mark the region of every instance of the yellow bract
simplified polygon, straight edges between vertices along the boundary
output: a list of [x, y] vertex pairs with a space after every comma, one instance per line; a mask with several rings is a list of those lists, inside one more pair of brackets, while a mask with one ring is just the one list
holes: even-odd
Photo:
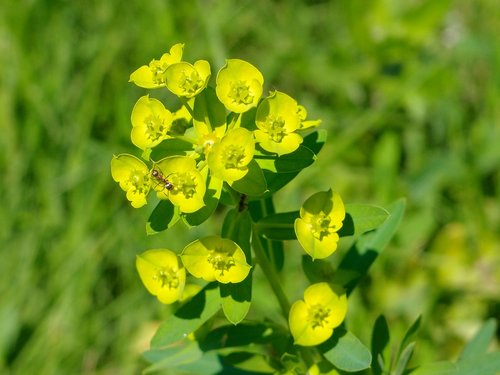
[[185, 247], [181, 255], [182, 262], [190, 274], [196, 277], [201, 278], [207, 281], [218, 281], [222, 283], [238, 283], [244, 280], [247, 276], [251, 267], [247, 262], [244, 252], [236, 243], [229, 239], [225, 239], [218, 236], [209, 236], [193, 242]]
[[296, 345], [311, 346], [320, 344], [328, 339], [333, 334], [333, 329], [341, 324], [345, 317], [347, 310], [347, 298], [345, 292], [339, 288], [333, 288], [327, 283], [323, 282], [312, 285], [305, 290], [304, 295], [304, 300], [297, 301], [292, 305], [289, 315], [289, 326]]
[[131, 202], [131, 205], [135, 208], [141, 207], [147, 203], [146, 198], [150, 189], [150, 184], [149, 171], [146, 165], [140, 160], [133, 155], [125, 154], [119, 154], [121, 155], [114, 156], [111, 162], [111, 173], [114, 180], [119, 183], [120, 187], [126, 192], [127, 199]]
[[136, 267], [140, 277], [144, 285], [149, 292], [157, 297], [161, 303], [169, 304], [181, 299], [186, 281], [186, 273], [177, 255], [173, 252], [167, 249], [152, 249], [141, 254], [136, 257]]

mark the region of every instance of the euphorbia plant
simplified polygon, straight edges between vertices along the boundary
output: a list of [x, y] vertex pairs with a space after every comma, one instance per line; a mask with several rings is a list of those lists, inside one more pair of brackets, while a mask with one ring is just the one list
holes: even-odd
[[[348, 297], [396, 230], [404, 210], [404, 201], [396, 202], [388, 211], [380, 207], [343, 202], [340, 191], [333, 190], [324, 177], [325, 189], [308, 197], [291, 212], [275, 212], [273, 198], [305, 168], [312, 166], [326, 139], [326, 131], [316, 129], [322, 121], [307, 119], [307, 110], [288, 94], [274, 90], [265, 95], [263, 74], [254, 66], [243, 60], [231, 59], [218, 71], [214, 88], [209, 85], [212, 70], [208, 61], [200, 60], [192, 64], [182, 60], [183, 44], [176, 44], [159, 59], [142, 66], [131, 74], [130, 81], [146, 89], [167, 90], [178, 99], [180, 108], [168, 110], [160, 100], [153, 98], [155, 91], [139, 98], [132, 110], [131, 141], [141, 151], [139, 156], [119, 154], [111, 160], [111, 172], [133, 207], [138, 208], [150, 203], [155, 205], [147, 224], [147, 234], [163, 232], [182, 221], [187, 229], [209, 220], [217, 209], [225, 215], [220, 232], [186, 243], [183, 249], [164, 248], [146, 250], [137, 256], [136, 265], [139, 275], [147, 290], [165, 304], [175, 304], [172, 312], [159, 328], [145, 357], [152, 363], [151, 370], [166, 368], [184, 373], [209, 374], [231, 367], [263, 373], [318, 374], [359, 371], [370, 368], [373, 354], [381, 356], [382, 348], [373, 345], [371, 351], [348, 330]], [[286, 272], [286, 258], [302, 256], [302, 269], [293, 273]], [[288, 277], [293, 277], [298, 289], [293, 302], [282, 287]], [[341, 253], [342, 259], [332, 263], [339, 240], [353, 245]], [[286, 249], [284, 241], [297, 240], [304, 250], [302, 254]], [[269, 311], [279, 308], [281, 319]], [[271, 290], [275, 297], [263, 295]]]

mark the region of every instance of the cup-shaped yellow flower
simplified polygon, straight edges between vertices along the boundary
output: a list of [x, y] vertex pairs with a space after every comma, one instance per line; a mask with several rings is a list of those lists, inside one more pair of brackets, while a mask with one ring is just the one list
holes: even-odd
[[248, 165], [251, 161], [254, 155], [255, 149], [255, 144], [252, 132], [244, 128], [233, 128], [226, 133], [220, 142], [213, 144], [208, 155], [208, 165], [213, 176], [230, 183], [244, 177], [248, 172]]
[[207, 281], [217, 281], [221, 283], [238, 283], [244, 280], [247, 276], [250, 270], [251, 266], [247, 264], [245, 255], [242, 249], [236, 243], [229, 239], [222, 238], [218, 236], [208, 236], [193, 242], [185, 247], [180, 256], [184, 265], [189, 273], [198, 278], [201, 278]]
[[153, 187], [157, 192], [157, 196], [161, 199], [168, 199], [176, 206], [178, 206], [181, 212], [189, 213], [197, 211], [205, 205], [203, 200], [206, 189], [205, 181], [203, 177], [196, 167], [196, 162], [193, 158], [185, 156], [173, 156], [159, 160], [153, 167], [151, 171], [151, 177], [153, 180]]
[[146, 199], [150, 189], [150, 177], [148, 168], [144, 162], [132, 155], [126, 154], [115, 155], [111, 161], [111, 173], [114, 180], [119, 183], [121, 189], [125, 191], [127, 198], [135, 209], [141, 207], [147, 203]]
[[194, 65], [184, 62], [180, 62], [169, 66], [165, 71], [166, 83], [167, 88], [174, 94], [180, 97], [191, 98], [195, 96], [203, 90], [207, 86], [211, 73], [210, 66], [207, 60], [199, 60], [194, 63]]
[[301, 136], [295, 132], [300, 126], [299, 108], [297, 102], [289, 96], [280, 92], [276, 91], [272, 93], [259, 104], [256, 114], [256, 122], [257, 128], [254, 132], [256, 141], [264, 150], [275, 153], [279, 155], [290, 153], [294, 151], [299, 147], [303, 140]]
[[129, 81], [135, 83], [137, 86], [150, 89], [165, 87], [166, 83], [165, 71], [170, 65], [181, 61], [183, 52], [184, 44], [178, 43], [171, 47], [170, 52], [163, 54], [159, 60], [153, 59], [149, 65], [143, 65], [131, 74]]
[[342, 200], [339, 194], [334, 192], [331, 189], [325, 192], [319, 192], [314, 194], [306, 200], [300, 210], [300, 217], [295, 220], [294, 227], [297, 238], [304, 250], [314, 259], [321, 259], [330, 255], [337, 249], [337, 245], [339, 238], [338, 231], [342, 226], [342, 222], [345, 217], [345, 208]]
[[326, 282], [310, 285], [304, 292], [304, 300], [296, 301], [292, 306], [289, 313], [289, 327], [295, 344], [305, 346], [312, 346], [320, 344], [328, 339], [332, 334], [334, 329], [340, 325], [346, 316], [347, 308], [347, 298], [345, 292], [335, 288], [335, 290]]
[[136, 257], [136, 267], [142, 282], [149, 292], [157, 297], [159, 301], [165, 304], [170, 304], [178, 300], [182, 297], [186, 279], [186, 274], [185, 269], [182, 265], [178, 256], [173, 252], [167, 249], [152, 249], [141, 254]]
[[172, 113], [157, 99], [151, 98], [147, 95], [141, 97], [136, 103], [132, 111], [131, 120], [133, 126], [131, 134], [131, 139], [133, 144], [143, 150], [154, 147], [168, 137], [168, 132], [171, 127], [173, 119]]
[[216, 81], [216, 94], [219, 99], [229, 111], [236, 113], [242, 113], [247, 111], [253, 107], [257, 106], [258, 102], [262, 95], [264, 80], [263, 76], [259, 70], [251, 64], [243, 60], [237, 59], [227, 59], [225, 65], [218, 73]]

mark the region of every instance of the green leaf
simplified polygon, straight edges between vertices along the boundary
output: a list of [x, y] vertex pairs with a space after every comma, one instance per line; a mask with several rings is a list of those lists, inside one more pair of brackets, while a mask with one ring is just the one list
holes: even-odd
[[190, 226], [196, 226], [201, 224], [210, 217], [218, 206], [223, 184], [223, 181], [214, 177], [209, 175], [208, 180], [207, 189], [205, 194], [204, 199], [205, 206], [195, 212], [183, 215], [183, 218], [186, 224]]
[[[262, 239], [261, 243], [270, 262], [276, 270], [281, 271], [284, 266], [284, 245], [283, 241], [274, 241], [267, 239]], [[249, 202], [248, 207], [253, 221], [257, 222], [264, 217], [275, 213], [275, 210], [272, 195], [262, 199]]]
[[[275, 173], [265, 169], [263, 171], [267, 185], [268, 191], [265, 196], [269, 196], [282, 188], [290, 182], [297, 176], [300, 171], [289, 172], [285, 173]], [[321, 129], [313, 132], [307, 135], [304, 139], [301, 147], [305, 147], [312, 151], [316, 156], [323, 146], [325, 142], [326, 138], [326, 130]]]
[[500, 372], [500, 351], [465, 358], [456, 363], [458, 367], [458, 371], [453, 375], [498, 375]]
[[250, 196], [255, 196], [257, 197], [262, 195], [266, 192], [267, 188], [266, 181], [263, 173], [261, 169], [255, 160], [252, 160], [248, 165], [249, 171], [242, 179], [235, 181], [230, 184], [233, 189], [243, 194]]
[[372, 357], [368, 348], [359, 341], [356, 336], [342, 328], [337, 328], [334, 332], [331, 339], [319, 347], [321, 348], [326, 344], [332, 347], [324, 353], [325, 358], [329, 360], [334, 365], [339, 369], [350, 372], [360, 371], [369, 368], [372, 360]]
[[279, 156], [262, 150], [257, 149], [254, 158], [262, 169], [277, 173], [297, 172], [311, 165], [316, 159], [316, 155], [308, 148], [300, 145], [297, 150], [291, 153]]
[[158, 145], [154, 147], [151, 153], [151, 159], [156, 161], [169, 156], [180, 155], [187, 155], [188, 151], [193, 151], [193, 144], [189, 142], [175, 138], [171, 138], [163, 141]]
[[409, 344], [408, 344], [399, 357], [396, 369], [394, 375], [402, 375], [404, 374], [407, 367], [409, 361], [413, 353], [416, 344], [417, 343], [413, 342]]
[[298, 211], [297, 211], [283, 213], [273, 214], [264, 217], [256, 223], [255, 227], [259, 235], [260, 235], [267, 239], [274, 240], [293, 240], [297, 239], [294, 228], [294, 220], [301, 216]]
[[483, 354], [487, 351], [488, 347], [494, 336], [497, 328], [497, 324], [495, 319], [492, 318], [487, 321], [475, 335], [467, 344], [464, 348], [459, 358], [459, 361], [477, 356]]
[[345, 204], [346, 216], [343, 222], [343, 226], [338, 233], [340, 237], [355, 235], [357, 236], [368, 231], [375, 229], [381, 225], [389, 216], [389, 212], [383, 208], [377, 206], [362, 204]]
[[398, 356], [400, 356], [403, 349], [403, 348], [407, 347], [407, 346], [413, 338], [420, 327], [421, 321], [421, 316], [419, 316], [415, 321], [409, 328], [406, 333], [400, 345], [399, 351], [398, 352]]
[[[225, 316], [232, 324], [237, 324], [245, 318], [250, 308], [252, 292], [252, 270], [242, 282], [235, 284], [231, 283], [225, 284], [220, 284], [220, 295], [222, 299], [222, 306]], [[226, 216], [223, 225], [222, 236], [231, 239], [239, 245], [245, 253], [248, 265], [252, 263], [251, 256], [250, 242], [252, 222], [248, 211], [240, 212], [233, 208]]]
[[215, 89], [209, 86], [196, 96], [193, 111], [194, 112], [193, 121], [195, 128], [201, 125], [207, 125], [213, 130], [218, 127], [225, 126], [226, 116], [225, 106], [219, 101], [216, 95]]
[[146, 226], [146, 234], [151, 235], [156, 234], [167, 229], [171, 227], [179, 220], [180, 216], [178, 208], [173, 205], [170, 201], [166, 200], [161, 200], [154, 209], [148, 219]]
[[217, 287], [218, 284], [214, 282], [209, 284], [191, 299], [179, 308], [176, 313], [169, 316], [165, 320], [160, 326], [153, 338], [151, 342], [152, 349], [167, 345], [177, 341], [185, 337], [197, 329], [220, 309], [220, 300], [219, 291]]
[[[384, 357], [383, 353], [388, 344], [389, 344], [390, 338], [389, 328], [385, 316], [381, 315], [376, 319], [373, 329], [371, 344], [371, 350], [373, 358], [381, 359], [383, 364]], [[380, 364], [378, 360], [373, 362], [372, 369], [373, 375], [379, 375], [383, 374], [385, 370], [381, 363]]]
[[302, 267], [307, 278], [312, 284], [322, 282], [331, 282], [335, 273], [331, 263], [327, 260], [317, 259], [313, 260], [309, 255], [302, 255]]
[[343, 282], [342, 283], [346, 289], [348, 295], [352, 292], [354, 288], [358, 283], [367, 273], [370, 267], [377, 257], [384, 249], [396, 232], [403, 217], [405, 206], [405, 201], [401, 199], [395, 202], [389, 211], [390, 215], [384, 223], [374, 231], [362, 235], [359, 239], [350, 249], [341, 262], [338, 268], [339, 275], [352, 274], [351, 278], [347, 283]]

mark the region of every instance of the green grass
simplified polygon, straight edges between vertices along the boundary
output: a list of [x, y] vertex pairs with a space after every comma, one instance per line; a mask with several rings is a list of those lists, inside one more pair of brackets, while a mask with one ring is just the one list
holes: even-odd
[[130, 72], [166, 51], [174, 43], [184, 41], [187, 60], [208, 59], [216, 72], [226, 57], [247, 59], [262, 70], [268, 89], [277, 88], [292, 95], [308, 108], [311, 118], [322, 118], [330, 138], [316, 165], [278, 197], [279, 207], [295, 208], [315, 189], [333, 186], [347, 202], [368, 202], [385, 205], [404, 195], [408, 198], [408, 211], [397, 239], [378, 262], [360, 292], [354, 295], [348, 318], [352, 329], [368, 343], [370, 333], [362, 321], [373, 322], [379, 313], [386, 313], [397, 336], [420, 312], [424, 313], [424, 328], [416, 352], [420, 360], [454, 358], [464, 340], [488, 317], [499, 316], [500, 193], [499, 189], [500, 141], [500, 81], [499, 8], [495, 0], [420, 1], [404, 3], [396, 1], [199, 1], [104, 1], [24, 1], [0, 3], [0, 168], [2, 172], [0, 225], [0, 372], [10, 374], [134, 374], [142, 368], [140, 345], [152, 335], [147, 327], [167, 313], [142, 287], [134, 267], [135, 253], [166, 244], [177, 250], [200, 232], [212, 232], [216, 226], [145, 237], [144, 225], [149, 209], [133, 210], [108, 173], [112, 153], [135, 152], [129, 144], [130, 113], [135, 100], [144, 92], [127, 82]]

